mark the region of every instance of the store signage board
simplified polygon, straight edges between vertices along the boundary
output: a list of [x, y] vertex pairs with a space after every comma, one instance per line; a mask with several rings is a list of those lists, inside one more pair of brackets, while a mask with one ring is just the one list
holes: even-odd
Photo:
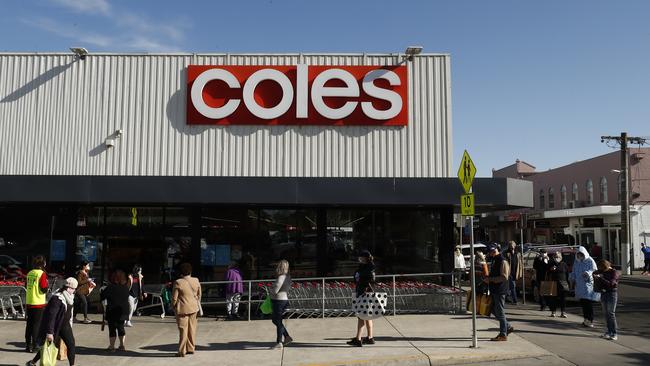
[[464, 216], [474, 216], [475, 212], [474, 207], [474, 195], [473, 193], [469, 193], [467, 194], [461, 195], [461, 215]]
[[292, 66], [237, 66], [189, 65], [187, 72], [187, 99], [186, 120], [189, 125], [325, 125], [340, 126], [349, 125], [406, 126], [408, 122], [408, 75], [406, 66], [316, 66], [300, 64]]
[[464, 189], [465, 193], [469, 193], [471, 187], [476, 173], [476, 168], [470, 156], [465, 149], [458, 171], [458, 177]]

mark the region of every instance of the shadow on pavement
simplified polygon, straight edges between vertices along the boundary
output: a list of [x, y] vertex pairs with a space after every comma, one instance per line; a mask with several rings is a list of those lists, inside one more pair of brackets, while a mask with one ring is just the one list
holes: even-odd
[[616, 354], [613, 355], [615, 355], [623, 357], [630, 359], [629, 360], [627, 364], [631, 365], [635, 364], [642, 365], [646, 365], [650, 364], [650, 354], [648, 353], [643, 354], [639, 353], [620, 353]]
[[105, 349], [101, 348], [94, 348], [76, 346], [76, 355], [92, 355], [112, 357], [116, 356], [119, 357], [174, 357], [176, 352], [164, 353], [143, 353], [130, 350], [110, 352]]

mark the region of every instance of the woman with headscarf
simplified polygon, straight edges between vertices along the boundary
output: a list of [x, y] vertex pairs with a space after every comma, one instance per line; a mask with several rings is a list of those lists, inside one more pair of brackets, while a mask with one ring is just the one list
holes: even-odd
[[[37, 345], [42, 346], [47, 342], [54, 342], [55, 339], [60, 338], [67, 348], [67, 357], [70, 365], [74, 365], [75, 361], [75, 341], [72, 329], [72, 322], [75, 293], [78, 286], [78, 281], [72, 277], [68, 277], [66, 281], [65, 285], [54, 294], [48, 302], [43, 313], [39, 331], [36, 339]], [[37, 352], [33, 359], [26, 363], [27, 366], [35, 366], [41, 358], [41, 352]]]
[[557, 296], [551, 296], [547, 297], [547, 302], [551, 311], [551, 317], [555, 317], [557, 308], [559, 307], [561, 313], [559, 317], [566, 318], [565, 312], [566, 308], [566, 292], [569, 291], [568, 278], [568, 266], [563, 262], [562, 254], [558, 250], [552, 257], [548, 264], [546, 272], [547, 272], [551, 281], [555, 281], [557, 285]]
[[593, 328], [593, 317], [594, 319], [593, 303], [600, 301], [600, 294], [594, 291], [594, 283], [592, 275], [597, 269], [596, 263], [590, 256], [586, 248], [579, 245], [576, 255], [572, 270], [569, 277], [570, 281], [574, 284], [575, 290], [575, 297], [580, 301], [582, 308], [584, 320], [582, 326]]

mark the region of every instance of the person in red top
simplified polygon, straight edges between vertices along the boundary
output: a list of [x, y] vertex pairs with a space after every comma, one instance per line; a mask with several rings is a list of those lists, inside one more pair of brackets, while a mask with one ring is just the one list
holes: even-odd
[[46, 297], [49, 285], [46, 272], [44, 271], [46, 264], [45, 258], [41, 255], [38, 255], [33, 258], [32, 263], [33, 269], [27, 274], [26, 283], [26, 326], [25, 330], [26, 350], [29, 353], [33, 353], [37, 345], [35, 344], [44, 310], [47, 304]]

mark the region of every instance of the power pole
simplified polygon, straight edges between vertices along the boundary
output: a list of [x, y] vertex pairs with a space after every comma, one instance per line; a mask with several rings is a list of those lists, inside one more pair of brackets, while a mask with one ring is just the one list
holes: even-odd
[[646, 143], [646, 139], [641, 137], [629, 137], [626, 132], [622, 132], [620, 136], [601, 136], [601, 142], [610, 141], [614, 141], [620, 145], [621, 157], [620, 163], [621, 191], [621, 233], [620, 237], [622, 269], [623, 273], [629, 275], [634, 268], [634, 248], [633, 243], [630, 243], [632, 236], [630, 230], [630, 221], [629, 204], [630, 206], [629, 183], [630, 179], [629, 174], [629, 163], [628, 142], [641, 145]]

